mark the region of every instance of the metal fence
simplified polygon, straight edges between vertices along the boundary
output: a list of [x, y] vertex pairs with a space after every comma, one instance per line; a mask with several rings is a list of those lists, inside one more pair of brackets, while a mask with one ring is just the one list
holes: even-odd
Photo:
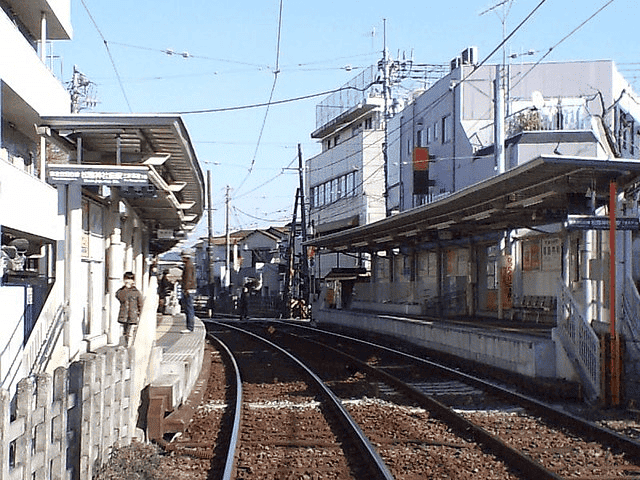
[[559, 282], [559, 298], [557, 306], [557, 325], [560, 339], [569, 357], [578, 368], [587, 396], [591, 399], [595, 399], [600, 396], [601, 390], [600, 378], [601, 374], [600, 343], [596, 334], [586, 319], [579, 305], [565, 285]]

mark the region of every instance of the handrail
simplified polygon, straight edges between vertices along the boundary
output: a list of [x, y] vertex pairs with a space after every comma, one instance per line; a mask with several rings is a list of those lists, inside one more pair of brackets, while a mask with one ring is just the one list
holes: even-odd
[[626, 333], [628, 337], [625, 342], [626, 345], [633, 345], [634, 349], [640, 354], [640, 318], [638, 314], [640, 311], [640, 294], [636, 288], [633, 279], [627, 274], [623, 295], [622, 307], [623, 315], [622, 330]]
[[68, 306], [68, 302], [58, 306], [54, 315], [53, 321], [51, 323], [44, 339], [34, 359], [30, 368], [30, 374], [33, 374], [42, 372], [45, 361], [50, 359], [51, 353], [58, 340], [59, 336], [63, 329], [64, 321]]
[[566, 352], [577, 368], [589, 399], [594, 400], [600, 396], [600, 378], [601, 374], [600, 355], [600, 342], [592, 327], [585, 318], [582, 309], [569, 290], [562, 282], [558, 282], [559, 300], [557, 304], [557, 331]]

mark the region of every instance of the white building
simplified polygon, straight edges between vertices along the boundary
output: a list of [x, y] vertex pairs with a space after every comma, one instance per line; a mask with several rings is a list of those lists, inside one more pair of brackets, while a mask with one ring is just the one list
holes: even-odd
[[[376, 221], [385, 217], [385, 175], [383, 148], [384, 138], [384, 101], [379, 85], [371, 85], [377, 74], [376, 67], [370, 67], [347, 85], [366, 86], [365, 91], [343, 90], [330, 96], [317, 106], [317, 129], [310, 135], [322, 143], [322, 153], [306, 161], [306, 186], [309, 209], [308, 221], [313, 235], [317, 236]], [[333, 267], [353, 267], [360, 263], [358, 259], [330, 255], [315, 257], [313, 270], [317, 278], [324, 277]]]
[[6, 333], [0, 342], [0, 387], [13, 388], [18, 380], [31, 372], [42, 345], [39, 317], [54, 319], [61, 316], [64, 302], [63, 283], [55, 280], [64, 273], [64, 263], [58, 247], [64, 244], [64, 218], [59, 215], [58, 192], [45, 182], [44, 152], [47, 143], [39, 137], [35, 127], [41, 124], [42, 115], [69, 115], [71, 101], [68, 93], [49, 68], [48, 48], [53, 41], [69, 40], [72, 35], [70, 20], [70, 1], [45, 1], [38, 2], [9, 0], [2, 3], [0, 14], [0, 37], [3, 47], [0, 52], [0, 226], [2, 244], [0, 257], [0, 304], [3, 310], [3, 325]]
[[0, 387], [14, 392], [17, 381], [33, 373], [52, 372], [57, 366], [66, 366], [85, 352], [120, 344], [121, 326], [117, 323], [118, 303], [115, 297], [125, 271], [134, 271], [138, 287], [151, 303], [156, 295], [149, 276], [153, 256], [174, 246], [201, 217], [203, 205], [203, 176], [183, 121], [174, 116], [98, 115], [71, 115], [71, 97], [48, 67], [47, 47], [52, 40], [68, 40], [71, 36], [69, 0], [16, 1], [7, 0], [0, 11], [0, 36], [3, 46], [0, 56], [0, 232], [1, 236], [0, 295], [5, 330], [10, 333], [0, 339]]

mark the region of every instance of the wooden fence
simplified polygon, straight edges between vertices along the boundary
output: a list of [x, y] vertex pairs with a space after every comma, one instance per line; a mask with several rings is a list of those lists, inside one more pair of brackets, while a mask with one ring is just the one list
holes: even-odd
[[118, 445], [127, 445], [131, 442], [136, 415], [132, 413], [131, 391], [133, 382], [127, 349], [123, 347], [106, 347], [98, 353], [86, 354], [67, 368], [57, 368], [53, 375], [40, 374], [23, 379], [18, 383], [15, 397], [11, 399], [9, 392], [0, 389], [0, 480], [81, 480], [90, 479], [107, 459], [112, 448]]

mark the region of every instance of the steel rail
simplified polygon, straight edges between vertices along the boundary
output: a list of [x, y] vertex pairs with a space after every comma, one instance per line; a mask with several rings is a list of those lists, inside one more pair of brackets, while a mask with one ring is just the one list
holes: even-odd
[[496, 395], [500, 395], [535, 411], [545, 418], [552, 419], [556, 422], [582, 435], [588, 435], [607, 443], [611, 446], [615, 446], [636, 458], [640, 458], [640, 442], [632, 439], [612, 430], [562, 410], [535, 398], [510, 390], [504, 387], [471, 375], [419, 357], [368, 341], [329, 331], [277, 320], [273, 320], [273, 322], [318, 332], [356, 342], [386, 351], [412, 360], [449, 375], [460, 378], [476, 387], [488, 390]]
[[235, 399], [235, 403], [233, 413], [233, 422], [222, 479], [223, 480], [231, 480], [234, 478], [233, 474], [235, 466], [236, 454], [241, 420], [242, 398], [242, 381], [238, 365], [230, 349], [219, 339], [213, 333], [208, 333], [209, 337], [216, 342], [223, 352], [227, 355], [229, 362], [233, 367], [235, 375], [236, 388]]
[[341, 401], [321, 379], [299, 359], [281, 347], [263, 337], [252, 332], [229, 324], [215, 321], [210, 321], [206, 323], [211, 323], [235, 330], [252, 337], [266, 344], [284, 354], [305, 371], [328, 398], [346, 427], [356, 438], [361, 452], [370, 460], [369, 464], [375, 468], [375, 474], [380, 478], [387, 480], [393, 480], [394, 478], [388, 469], [385, 463], [364, 433], [343, 406]]
[[347, 360], [373, 376], [381, 378], [386, 382], [409, 396], [420, 405], [429, 411], [433, 412], [445, 422], [452, 426], [462, 433], [469, 433], [478, 442], [488, 447], [511, 466], [517, 469], [528, 478], [535, 480], [562, 480], [562, 477], [546, 468], [538, 462], [522, 452], [509, 446], [498, 437], [490, 433], [485, 429], [469, 420], [449, 407], [407, 383], [379, 368], [374, 367], [359, 359], [332, 347], [313, 340], [289, 333], [287, 335], [303, 340], [321, 347], [343, 357]]

